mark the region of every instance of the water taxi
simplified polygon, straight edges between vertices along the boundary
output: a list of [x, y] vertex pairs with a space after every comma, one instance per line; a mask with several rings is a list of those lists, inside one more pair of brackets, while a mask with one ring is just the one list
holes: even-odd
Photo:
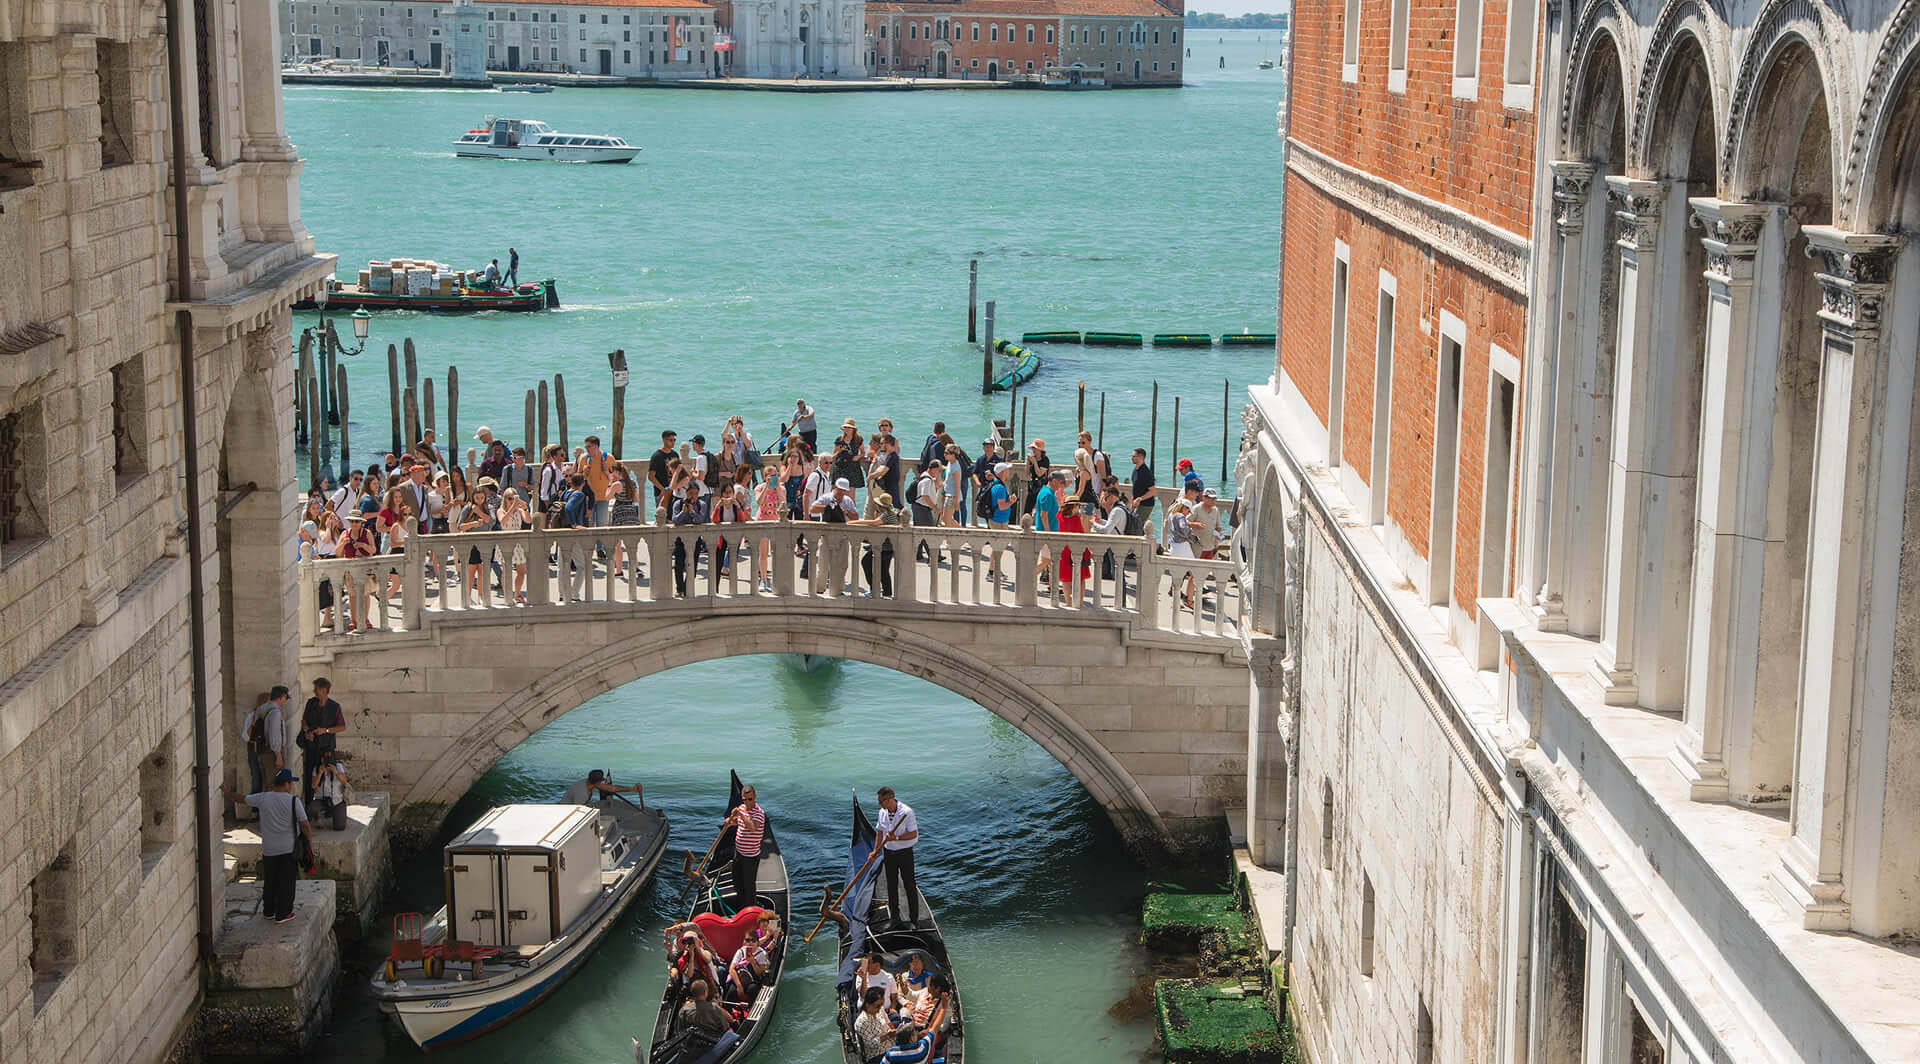
[[454, 144], [456, 157], [540, 160], [571, 162], [628, 163], [642, 151], [617, 136], [560, 132], [537, 120], [501, 118], [489, 115], [480, 127], [466, 131]]
[[553, 89], [551, 85], [543, 83], [506, 83], [496, 86], [498, 92], [518, 92], [538, 94], [552, 93]]
[[468, 1040], [501, 1026], [540, 1002], [583, 965], [657, 868], [668, 836], [665, 814], [613, 796], [591, 805], [518, 804], [493, 808], [444, 848], [446, 906], [423, 924], [419, 913], [398, 914], [391, 955], [371, 981], [372, 997], [420, 1047], [430, 1050]]

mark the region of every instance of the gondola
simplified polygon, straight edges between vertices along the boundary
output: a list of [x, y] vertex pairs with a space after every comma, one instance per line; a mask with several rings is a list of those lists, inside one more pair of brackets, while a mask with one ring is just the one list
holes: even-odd
[[[760, 1041], [771, 1018], [789, 951], [790, 882], [771, 821], [763, 838], [756, 885], [757, 906], [778, 916], [781, 935], [772, 952], [766, 980], [751, 1002], [741, 1004], [745, 1014], [717, 1039], [698, 1029], [678, 1024], [677, 1015], [684, 998], [669, 980], [649, 1042], [644, 1047], [635, 1042], [635, 1058], [653, 1064], [731, 1064], [744, 1059]], [[726, 965], [755, 918], [745, 909], [736, 914], [731, 907], [734, 828], [725, 829], [704, 864], [697, 868], [695, 856], [688, 851], [687, 868], [696, 873], [700, 894], [691, 908], [687, 921], [699, 923], [720, 956], [719, 964]], [[729, 814], [740, 804], [742, 785], [737, 773], [732, 773], [727, 810]]]
[[893, 973], [908, 971], [913, 956], [918, 955], [929, 974], [943, 974], [954, 984], [946, 1020], [941, 1025], [945, 1035], [930, 1059], [948, 1064], [963, 1064], [964, 1044], [960, 987], [948, 955], [946, 944], [923, 893], [918, 896], [920, 919], [913, 927], [894, 923], [881, 873], [881, 861], [869, 859], [877, 834], [855, 796], [852, 806], [852, 826], [845, 891], [837, 908], [823, 900], [822, 914], [834, 921], [839, 928], [838, 971], [836, 981], [837, 1019], [845, 1064], [864, 1064], [854, 1032], [854, 1021], [860, 1010], [861, 982], [856, 975], [870, 950], [877, 947], [883, 952], [883, 966]]

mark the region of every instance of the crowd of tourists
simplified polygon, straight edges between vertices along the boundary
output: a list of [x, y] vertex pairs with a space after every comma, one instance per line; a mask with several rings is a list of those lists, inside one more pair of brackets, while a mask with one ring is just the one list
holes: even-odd
[[[487, 531], [644, 524], [643, 506], [651, 504], [657, 518], [679, 527], [791, 520], [856, 525], [1031, 527], [1039, 531], [1141, 536], [1148, 532], [1161, 501], [1146, 449], [1134, 448], [1120, 464], [1085, 431], [1079, 431], [1069, 462], [1055, 464], [1043, 439], [1033, 438], [1023, 455], [1005, 455], [991, 435], [972, 451], [937, 421], [915, 450], [906, 453], [890, 419], [882, 417], [866, 436], [852, 417], [822, 443], [814, 410], [802, 398], [768, 447], [760, 446], [739, 416], [730, 417], [713, 440], [698, 432], [685, 441], [671, 428], [642, 466], [606, 452], [598, 436], [589, 435], [572, 453], [556, 443], [535, 454], [525, 445], [513, 446], [483, 425], [475, 433], [477, 464], [451, 462], [430, 428], [404, 453], [391, 453], [337, 485], [324, 477], [310, 489], [299, 530], [303, 556], [352, 558], [403, 552], [411, 535]], [[1181, 459], [1179, 488], [1159, 520], [1161, 548], [1174, 556], [1211, 558], [1239, 521], [1239, 513]], [[460, 577], [477, 594], [491, 566], [503, 593], [525, 603], [528, 559], [517, 546], [509, 563], [469, 550]], [[712, 561], [725, 576], [741, 541], [717, 535]], [[772, 553], [763, 539], [754, 576], [762, 591], [772, 591]], [[1072, 579], [1071, 552], [1063, 551], [1057, 563], [1042, 563], [1042, 578]], [[675, 590], [685, 594], [686, 551], [675, 545]], [[881, 592], [891, 594], [891, 546], [881, 560]], [[607, 562], [622, 576], [628, 561], [618, 544]], [[331, 587], [322, 590], [322, 613], [332, 609]], [[389, 577], [388, 594], [399, 591], [398, 568]], [[371, 629], [374, 620], [361, 609], [358, 626]], [[694, 553], [710, 550], [703, 537]], [[872, 558], [864, 562], [872, 585]], [[1092, 560], [1083, 552], [1083, 575]]]

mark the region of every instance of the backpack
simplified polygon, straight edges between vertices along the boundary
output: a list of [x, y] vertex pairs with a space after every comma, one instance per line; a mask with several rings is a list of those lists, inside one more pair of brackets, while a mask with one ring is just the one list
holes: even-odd
[[1121, 507], [1125, 512], [1124, 534], [1130, 536], [1141, 536], [1145, 534], [1146, 530], [1144, 517], [1138, 508], [1122, 503]]
[[991, 520], [994, 513], [994, 507], [991, 490], [993, 485], [989, 484], [978, 493], [975, 502], [975, 515], [984, 520]]
[[721, 477], [718, 455], [711, 452], [705, 452], [701, 457], [705, 458], [702, 480], [708, 488], [718, 488], [721, 483]]
[[840, 451], [832, 465], [832, 472], [835, 479], [847, 479], [852, 488], [857, 489], [866, 486], [866, 476], [858, 460], [853, 457], [850, 451]]
[[256, 712], [250, 725], [246, 737], [247, 747], [250, 752], [257, 754], [266, 753], [271, 749], [266, 731], [265, 715], [260, 713]]

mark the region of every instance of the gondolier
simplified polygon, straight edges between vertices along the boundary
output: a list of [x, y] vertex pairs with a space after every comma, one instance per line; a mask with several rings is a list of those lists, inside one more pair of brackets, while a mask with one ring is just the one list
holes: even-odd
[[732, 870], [733, 904], [736, 910], [756, 903], [756, 882], [762, 843], [766, 828], [766, 813], [757, 803], [754, 787], [744, 785], [740, 792], [740, 803], [723, 822], [723, 827], [732, 826], [735, 830]]
[[911, 807], [899, 801], [891, 787], [881, 787], [877, 793], [878, 802], [882, 810], [878, 825], [883, 852], [882, 863], [887, 883], [889, 911], [895, 921], [899, 921], [901, 880], [904, 879], [907, 908], [906, 927], [917, 926], [920, 916], [919, 910], [920, 896], [914, 876], [914, 847], [918, 837], [917, 819]]
[[562, 804], [584, 805], [608, 795], [623, 793], [642, 794], [642, 784], [620, 785], [613, 783], [608, 773], [599, 769], [590, 771], [584, 780], [575, 783], [564, 792]]

